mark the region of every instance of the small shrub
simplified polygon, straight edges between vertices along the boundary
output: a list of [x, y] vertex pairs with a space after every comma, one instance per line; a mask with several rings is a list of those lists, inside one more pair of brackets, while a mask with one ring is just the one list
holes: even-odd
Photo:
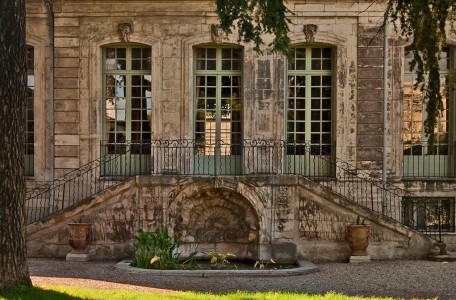
[[200, 267], [198, 263], [197, 256], [199, 252], [198, 250], [198, 246], [196, 246], [193, 251], [189, 254], [187, 258], [184, 259], [181, 263], [181, 268], [184, 269], [189, 269], [193, 270], [195, 269], [199, 269]]
[[276, 263], [273, 259], [269, 259], [271, 260], [264, 262], [260, 260], [257, 260], [254, 265], [254, 268], [265, 269], [267, 269], [268, 268], [270, 263], [274, 264]]
[[225, 269], [230, 267], [232, 268], [236, 268], [236, 265], [234, 265], [230, 266], [230, 262], [228, 258], [230, 257], [234, 258], [235, 256], [234, 254], [228, 253], [224, 254], [220, 253], [216, 253], [215, 251], [208, 251], [210, 252], [205, 252], [204, 254], [209, 256], [210, 260], [210, 263], [211, 267], [218, 269]]
[[179, 258], [179, 253], [177, 252], [179, 245], [179, 241], [177, 237], [170, 237], [166, 228], [157, 228], [155, 231], [147, 232], [142, 229], [138, 229], [138, 233], [133, 242], [134, 250], [132, 266], [140, 268], [151, 269], [176, 269]]

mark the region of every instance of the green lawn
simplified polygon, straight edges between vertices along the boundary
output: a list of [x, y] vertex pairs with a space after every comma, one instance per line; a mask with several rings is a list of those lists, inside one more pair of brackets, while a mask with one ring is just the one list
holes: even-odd
[[98, 299], [121, 300], [148, 300], [152, 299], [157, 300], [169, 300], [173, 299], [182, 300], [214, 300], [284, 300], [307, 299], [315, 300], [318, 299], [330, 300], [381, 299], [392, 299], [390, 298], [372, 298], [350, 297], [344, 295], [332, 293], [328, 293], [324, 295], [313, 295], [298, 293], [275, 292], [255, 293], [240, 292], [225, 294], [217, 294], [186, 292], [164, 293], [142, 292], [122, 290], [104, 290], [88, 289], [80, 287], [52, 286], [44, 287], [21, 287], [10, 290], [0, 292], [0, 300], [7, 300], [18, 299], [25, 300], [71, 300], [90, 299], [94, 300]]

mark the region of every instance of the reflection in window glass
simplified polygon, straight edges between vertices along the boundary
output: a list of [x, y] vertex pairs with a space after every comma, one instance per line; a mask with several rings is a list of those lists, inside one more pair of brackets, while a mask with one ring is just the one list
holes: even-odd
[[455, 198], [451, 197], [408, 197], [404, 199], [403, 205], [404, 215], [404, 224], [417, 230], [427, 232], [434, 231], [451, 232], [455, 232]]
[[[242, 85], [241, 87], [242, 50], [238, 48], [195, 48], [195, 101], [195, 122], [194, 127], [195, 133], [195, 141], [198, 146], [198, 154], [211, 155], [216, 155], [216, 151], [219, 151], [221, 155], [228, 155], [239, 154], [240, 149], [242, 124], [241, 119], [242, 100], [241, 95]], [[217, 141], [221, 146], [217, 149], [216, 147]]]
[[[149, 142], [151, 139], [151, 83], [151, 51], [150, 47], [135, 46], [128, 47], [122, 46], [114, 46], [103, 49], [104, 69], [104, 86], [103, 90], [104, 102], [104, 138], [108, 144], [114, 145], [108, 149], [108, 153], [112, 153], [119, 149], [115, 144]], [[132, 147], [133, 154], [136, 148]], [[141, 149], [141, 153], [144, 153], [144, 149]]]
[[404, 155], [414, 155], [437, 154], [443, 155], [447, 154], [448, 149], [447, 145], [448, 141], [448, 113], [449, 115], [447, 82], [449, 74], [450, 58], [450, 48], [443, 48], [439, 62], [441, 68], [440, 72], [441, 78], [442, 109], [438, 116], [437, 126], [434, 130], [436, 137], [436, 142], [435, 149], [426, 148], [427, 138], [424, 131], [424, 122], [427, 116], [426, 111], [426, 98], [420, 86], [416, 86], [416, 69], [410, 69], [410, 64], [413, 59], [413, 52], [406, 52], [404, 60], [403, 104], [404, 105], [403, 120]]
[[[288, 76], [287, 139], [288, 144], [294, 144], [311, 145], [312, 154], [326, 155], [330, 155], [331, 151], [332, 129], [332, 110], [331, 106], [333, 94], [332, 61], [332, 48], [303, 48], [299, 47], [292, 50], [292, 56], [289, 60], [288, 65]], [[290, 147], [287, 154], [292, 154], [299, 150], [295, 147]]]

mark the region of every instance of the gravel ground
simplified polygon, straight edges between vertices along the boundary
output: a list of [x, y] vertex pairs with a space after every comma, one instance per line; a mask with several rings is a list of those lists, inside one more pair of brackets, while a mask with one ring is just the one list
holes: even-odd
[[249, 291], [296, 291], [308, 293], [324, 293], [332, 291], [349, 295], [374, 296], [386, 296], [405, 299], [422, 298], [456, 299], [456, 262], [449, 263], [420, 260], [373, 261], [369, 263], [350, 264], [346, 263], [319, 263], [317, 272], [303, 275], [283, 277], [252, 277], [230, 276], [229, 280], [225, 277], [204, 277], [162, 276], [140, 273], [134, 273], [116, 268], [116, 262], [112, 261], [69, 262], [62, 260], [39, 259], [29, 259], [30, 271], [34, 285], [72, 285], [106, 289], [113, 289], [118, 288], [140, 290], [150, 290], [166, 292], [173, 291], [196, 291], [229, 292], [240, 290]]

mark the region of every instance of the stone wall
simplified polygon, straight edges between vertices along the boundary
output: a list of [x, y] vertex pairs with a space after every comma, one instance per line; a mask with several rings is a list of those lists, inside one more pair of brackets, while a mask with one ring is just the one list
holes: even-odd
[[214, 178], [196, 177], [191, 178], [155, 176], [139, 176], [107, 191], [74, 207], [61, 212], [49, 219], [28, 226], [28, 245], [29, 255], [35, 257], [64, 257], [70, 250], [67, 237], [67, 224], [79, 220], [92, 223], [89, 250], [92, 259], [126, 258], [131, 252], [131, 242], [139, 228], [150, 230], [160, 226], [165, 226], [182, 240], [181, 250], [185, 256], [197, 246], [200, 251], [213, 250], [222, 253], [230, 252], [236, 254], [238, 258], [287, 260], [298, 257], [316, 261], [324, 260], [346, 261], [351, 253], [345, 238], [345, 226], [354, 222], [359, 214], [371, 225], [370, 245], [367, 251], [373, 259], [412, 258], [427, 256], [432, 243], [427, 237], [344, 199], [313, 182], [293, 176], [261, 177], [218, 177]]
[[[240, 46], [243, 50], [243, 96], [242, 131], [244, 139], [286, 140], [286, 58], [265, 46], [262, 53], [254, 52], [252, 43], [239, 42], [236, 33], [213, 37], [211, 27], [219, 22], [215, 10], [215, 2], [210, 0], [158, 1], [129, 1], [128, 4], [103, 1], [73, 0], [54, 2], [52, 18], [41, 0], [27, 0], [27, 43], [35, 48], [35, 176], [27, 181], [29, 188], [57, 177], [99, 158], [103, 113], [101, 61], [103, 47], [114, 44], [132, 43], [150, 46], [152, 50], [152, 139], [193, 139], [193, 48], [202, 45]], [[187, 231], [186, 227], [203, 226], [201, 221], [188, 219], [192, 211], [204, 216], [204, 211], [220, 207], [232, 212], [242, 208], [249, 222], [243, 223], [232, 214], [224, 222], [234, 222], [243, 234], [239, 239], [246, 245], [238, 255], [264, 257], [273, 256], [277, 249], [296, 245], [297, 254], [312, 259], [345, 260], [348, 254], [347, 245], [343, 239], [344, 225], [353, 221], [357, 214], [367, 215], [376, 224], [378, 217], [366, 211], [354, 208], [348, 203], [333, 206], [334, 196], [320, 197], [294, 178], [281, 177], [274, 180], [257, 177], [238, 179], [212, 180], [197, 178], [140, 178], [103, 194], [38, 225], [30, 225], [30, 255], [45, 256], [53, 255], [62, 256], [69, 250], [66, 240], [66, 223], [83, 215], [93, 222], [92, 248], [94, 257], [103, 258], [124, 256], [137, 229], [166, 225], [184, 237], [190, 245], [200, 233]], [[402, 171], [402, 112], [401, 93], [403, 42], [389, 32], [387, 115], [384, 123], [383, 107], [384, 85], [383, 33], [377, 33], [385, 6], [385, 2], [324, 0], [318, 1], [288, 1], [287, 5], [294, 13], [289, 35], [293, 46], [327, 46], [334, 49], [334, 76], [332, 117], [336, 158], [346, 162], [377, 177], [381, 176], [384, 150], [388, 160], [388, 175], [401, 186], [418, 195], [450, 195], [455, 190], [452, 182], [400, 182]], [[373, 227], [371, 253], [374, 258], [419, 256], [426, 251], [414, 253], [410, 246], [418, 235], [383, 224]], [[122, 40], [118, 24], [130, 24], [132, 30], [128, 42]], [[382, 149], [384, 127], [389, 148]], [[230, 246], [229, 237], [225, 244], [217, 240], [216, 244], [224, 249]], [[447, 235], [448, 244], [456, 245], [454, 235]], [[280, 164], [264, 169], [275, 170], [284, 167]], [[209, 198], [211, 204], [203, 204], [202, 198]], [[425, 249], [428, 244], [424, 242], [416, 249]], [[271, 42], [271, 36], [265, 36], [265, 44]], [[185, 202], [186, 198], [193, 199], [192, 205]]]
[[[55, 2], [53, 8], [53, 20], [41, 1], [27, 0], [28, 29], [26, 38], [31, 44], [36, 36], [42, 39], [42, 45], [37, 52], [37, 73], [46, 76], [38, 87], [44, 92], [36, 95], [36, 104], [44, 106], [36, 113], [36, 126], [44, 130], [36, 130], [37, 143], [36, 176], [30, 180], [41, 181], [60, 176], [99, 157], [102, 128], [101, 51], [103, 46], [122, 42], [118, 24], [128, 24], [132, 27], [128, 42], [151, 46], [152, 50], [152, 130], [154, 139], [172, 138], [177, 139], [193, 139], [193, 65], [193, 47], [200, 45], [240, 45], [243, 49], [243, 139], [285, 139], [284, 132], [285, 86], [284, 69], [286, 65], [283, 55], [273, 52], [265, 46], [262, 53], [254, 52], [252, 43], [240, 43], [235, 33], [213, 39], [210, 26], [218, 23], [214, 1], [167, 1], [131, 2], [127, 5], [79, 0]], [[381, 92], [381, 46], [381, 38], [377, 38], [374, 46], [368, 44], [376, 18], [382, 16], [383, 4], [354, 3], [348, 0], [305, 3], [291, 1], [287, 4], [294, 13], [290, 27], [290, 38], [293, 45], [324, 45], [334, 48], [335, 91], [333, 112], [334, 128], [333, 142], [337, 147], [337, 157], [355, 164], [357, 160], [365, 162], [362, 167], [368, 169], [379, 169], [379, 149], [377, 137], [381, 120], [377, 118]], [[308, 27], [316, 28], [312, 35], [308, 35]], [[265, 35], [265, 44], [271, 43], [271, 37]], [[369, 93], [371, 88], [376, 90], [375, 94]], [[367, 140], [373, 131], [375, 136]]]

